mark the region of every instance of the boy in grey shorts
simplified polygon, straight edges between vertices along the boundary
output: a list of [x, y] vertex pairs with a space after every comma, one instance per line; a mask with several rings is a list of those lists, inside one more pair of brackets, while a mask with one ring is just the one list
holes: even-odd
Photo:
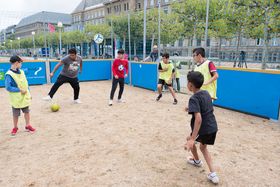
[[15, 55], [10, 58], [11, 66], [10, 70], [8, 70], [5, 76], [5, 87], [8, 92], [9, 92], [9, 96], [10, 104], [12, 105], [13, 119], [14, 127], [12, 130], [11, 134], [12, 136], [16, 135], [16, 134], [18, 130], [18, 119], [20, 115], [21, 110], [24, 114], [25, 121], [26, 123], [25, 130], [29, 132], [34, 132], [35, 130], [30, 124], [30, 112], [29, 107], [31, 104], [31, 95], [28, 86], [28, 84], [24, 71], [20, 69], [22, 65], [22, 59], [18, 56]]

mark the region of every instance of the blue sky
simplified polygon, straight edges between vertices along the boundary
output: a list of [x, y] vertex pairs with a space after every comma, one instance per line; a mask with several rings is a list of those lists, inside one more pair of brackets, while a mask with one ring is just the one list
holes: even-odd
[[23, 17], [42, 11], [48, 11], [66, 13], [71, 13], [82, 0], [0, 0], [0, 30], [4, 29], [5, 28], [10, 25], [17, 24]]

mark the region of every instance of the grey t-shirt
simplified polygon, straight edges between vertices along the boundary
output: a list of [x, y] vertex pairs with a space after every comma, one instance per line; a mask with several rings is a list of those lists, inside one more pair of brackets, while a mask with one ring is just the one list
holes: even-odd
[[72, 60], [68, 54], [66, 57], [65, 57], [61, 60], [64, 65], [64, 66], [60, 74], [67, 77], [72, 78], [76, 78], [78, 76], [78, 72], [81, 64], [82, 63], [82, 59], [81, 57], [77, 55], [75, 60]]
[[202, 121], [200, 129], [198, 133], [200, 135], [210, 134], [216, 132], [217, 132], [218, 128], [217, 127], [217, 123], [214, 115], [213, 112], [214, 111], [211, 97], [207, 91], [202, 90], [196, 93], [192, 96], [191, 97], [189, 101], [189, 105], [188, 110], [189, 110], [189, 114], [192, 114], [191, 124], [192, 132], [194, 128], [195, 117], [194, 113], [200, 113], [202, 118]]

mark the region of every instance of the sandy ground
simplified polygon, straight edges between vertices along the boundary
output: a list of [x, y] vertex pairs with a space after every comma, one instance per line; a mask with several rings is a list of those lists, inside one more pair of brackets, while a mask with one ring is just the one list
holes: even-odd
[[[0, 187], [37, 186], [75, 186], [79, 187], [92, 186], [157, 186], [161, 187], [194, 186], [214, 186], [205, 178], [208, 171], [206, 164], [200, 168], [196, 168], [186, 163], [186, 159], [189, 154], [183, 148], [186, 136], [190, 131], [189, 123], [191, 116], [187, 115], [183, 110], [190, 96], [181, 94], [177, 96], [179, 101], [177, 106], [172, 105], [172, 98], [169, 93], [165, 93], [161, 101], [155, 102], [156, 93], [138, 88], [126, 86], [124, 96], [128, 103], [122, 104], [114, 104], [113, 108], [107, 105], [111, 82], [106, 81], [81, 83], [81, 99], [84, 104], [77, 105], [71, 104], [72, 92], [70, 85], [63, 85], [55, 96], [55, 100], [61, 105], [61, 110], [56, 113], [51, 113], [49, 107], [50, 103], [40, 100], [50, 90], [50, 85], [38, 86], [31, 86], [33, 98], [32, 113], [32, 125], [38, 129], [34, 135], [23, 131], [24, 125], [23, 116], [20, 120], [20, 130], [16, 137], [11, 137], [9, 133], [12, 127], [11, 110], [7, 100], [7, 92], [0, 87], [1, 107], [0, 122]], [[280, 182], [280, 137], [280, 125], [267, 120], [219, 108], [214, 108], [219, 127], [219, 132], [214, 146], [208, 147], [211, 153], [220, 178], [220, 186], [279, 186]]]

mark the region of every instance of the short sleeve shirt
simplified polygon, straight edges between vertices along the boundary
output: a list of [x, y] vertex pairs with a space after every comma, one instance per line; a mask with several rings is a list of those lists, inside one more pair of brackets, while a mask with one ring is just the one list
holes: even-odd
[[195, 117], [195, 113], [200, 113], [202, 118], [202, 121], [200, 129], [198, 134], [201, 135], [210, 134], [215, 132], [218, 130], [217, 125], [217, 123], [213, 112], [214, 112], [212, 101], [211, 97], [207, 91], [201, 90], [200, 91], [196, 93], [190, 98], [189, 103], [188, 109], [190, 114], [192, 115], [191, 124], [192, 132], [194, 128]]
[[78, 72], [81, 64], [82, 63], [82, 59], [81, 57], [77, 55], [75, 60], [72, 60], [68, 54], [66, 57], [65, 57], [61, 60], [64, 65], [64, 66], [61, 72], [61, 75], [63, 75], [70, 78], [76, 78], [78, 76]]

